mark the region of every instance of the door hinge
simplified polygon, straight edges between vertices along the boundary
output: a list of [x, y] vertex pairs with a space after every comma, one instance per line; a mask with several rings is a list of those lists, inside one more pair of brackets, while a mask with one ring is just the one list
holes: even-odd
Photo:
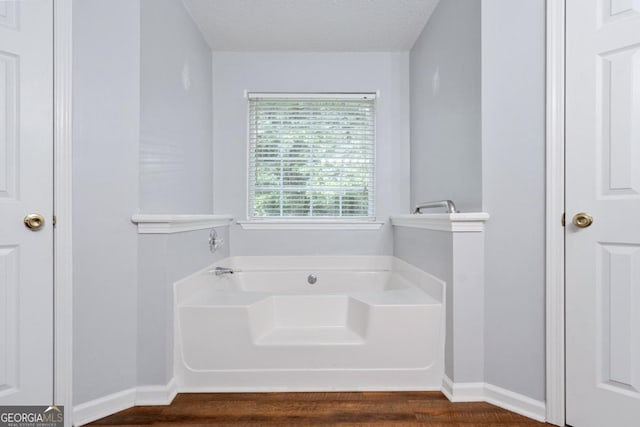
[[561, 224], [564, 228], [565, 226], [565, 213], [563, 213], [561, 219]]

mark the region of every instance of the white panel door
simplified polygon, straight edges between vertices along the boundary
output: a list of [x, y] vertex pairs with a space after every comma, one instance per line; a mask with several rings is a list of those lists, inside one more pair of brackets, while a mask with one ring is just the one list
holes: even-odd
[[[49, 404], [52, 400], [53, 376], [53, 273], [53, 230], [52, 226], [53, 162], [53, 69], [52, 43], [53, 27], [52, 0], [32, 0], [12, 1], [0, 0], [0, 405], [21, 404]], [[26, 227], [23, 218], [29, 214], [41, 214], [45, 219], [44, 227], [37, 231], [32, 231]]]
[[[566, 91], [566, 382], [567, 389], [566, 404], [567, 424], [576, 427], [640, 427], [640, 0], [567, 0]], [[591, 226], [582, 228], [572, 223], [572, 218], [582, 211], [594, 217]]]

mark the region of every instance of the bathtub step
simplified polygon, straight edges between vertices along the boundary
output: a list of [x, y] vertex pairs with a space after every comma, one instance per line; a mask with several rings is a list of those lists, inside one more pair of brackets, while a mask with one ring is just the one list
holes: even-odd
[[273, 329], [256, 339], [254, 343], [259, 346], [279, 346], [283, 345], [300, 346], [331, 345], [355, 345], [364, 344], [365, 338], [348, 327], [310, 327], [308, 328], [279, 328]]

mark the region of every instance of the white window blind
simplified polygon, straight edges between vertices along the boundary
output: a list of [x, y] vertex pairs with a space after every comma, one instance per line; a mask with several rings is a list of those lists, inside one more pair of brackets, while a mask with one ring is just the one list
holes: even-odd
[[371, 94], [286, 94], [282, 95], [262, 94], [249, 94], [249, 188], [248, 207], [249, 219], [272, 218], [296, 218], [375, 219], [375, 96]]

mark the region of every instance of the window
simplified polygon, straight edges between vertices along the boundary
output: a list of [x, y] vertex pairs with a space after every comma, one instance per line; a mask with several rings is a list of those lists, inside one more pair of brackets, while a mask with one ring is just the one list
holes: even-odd
[[292, 94], [278, 95], [249, 93], [249, 182], [248, 213], [249, 219], [283, 218], [300, 219], [375, 219], [375, 94]]

